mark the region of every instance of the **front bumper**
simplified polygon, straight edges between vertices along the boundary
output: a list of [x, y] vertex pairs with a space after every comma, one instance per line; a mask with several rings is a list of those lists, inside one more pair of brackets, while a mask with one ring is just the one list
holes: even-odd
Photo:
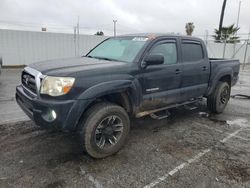
[[[55, 128], [61, 130], [67, 130], [72, 131], [76, 130], [79, 121], [82, 115], [86, 108], [90, 103], [92, 101], [88, 100], [43, 100], [36, 97], [32, 97], [25, 89], [22, 85], [16, 87], [16, 100], [18, 104], [27, 115], [38, 125], [45, 128]], [[53, 110], [57, 114], [55, 119], [48, 118], [49, 115]]]

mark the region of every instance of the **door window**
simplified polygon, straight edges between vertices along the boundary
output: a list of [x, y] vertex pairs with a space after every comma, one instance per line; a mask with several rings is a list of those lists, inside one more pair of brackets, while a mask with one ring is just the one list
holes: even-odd
[[163, 44], [159, 44], [152, 48], [151, 52], [150, 50], [150, 55], [153, 55], [160, 54], [164, 56], [164, 64], [173, 64], [177, 63], [177, 52], [176, 43], [161, 43]]
[[200, 44], [196, 43], [182, 43], [182, 49], [183, 61], [184, 63], [187, 62], [199, 61], [203, 59], [204, 57], [202, 47]]

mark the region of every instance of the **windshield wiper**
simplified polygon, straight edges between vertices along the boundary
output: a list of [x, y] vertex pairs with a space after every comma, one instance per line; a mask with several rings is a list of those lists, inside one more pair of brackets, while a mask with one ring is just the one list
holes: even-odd
[[110, 58], [102, 57], [92, 56], [88, 56], [86, 57], [95, 58], [101, 60], [113, 61], [117, 61], [117, 60]]
[[95, 57], [95, 58], [103, 60], [112, 61], [116, 61], [114, 59], [103, 57]]
[[93, 58], [101, 60], [113, 61], [117, 61], [126, 62], [126, 61], [119, 60], [105, 57], [92, 56], [88, 55], [89, 56], [84, 56], [86, 57]]
[[95, 58], [89, 55], [84, 57]]

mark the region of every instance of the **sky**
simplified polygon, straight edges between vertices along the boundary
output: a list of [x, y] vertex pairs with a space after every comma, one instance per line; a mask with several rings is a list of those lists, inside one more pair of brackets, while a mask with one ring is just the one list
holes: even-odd
[[[171, 33], [176, 33], [185, 34], [185, 24], [188, 22], [193, 22], [195, 26], [193, 35], [205, 35], [206, 29], [210, 35], [214, 34], [214, 29], [218, 28], [221, 9], [223, 0], [134, 0], [0, 0], [0, 29], [16, 29], [41, 31], [41, 27], [46, 27], [48, 32], [66, 32], [73, 33], [73, 28], [77, 23], [79, 17], [80, 34], [93, 34], [97, 31], [102, 30], [107, 35], [113, 35], [113, 20], [117, 20], [117, 34], [150, 32]], [[250, 28], [250, 0], [242, 0], [239, 25], [240, 28], [239, 33], [248, 33]], [[237, 16], [239, 0], [228, 0], [225, 13], [224, 27], [237, 22]]]

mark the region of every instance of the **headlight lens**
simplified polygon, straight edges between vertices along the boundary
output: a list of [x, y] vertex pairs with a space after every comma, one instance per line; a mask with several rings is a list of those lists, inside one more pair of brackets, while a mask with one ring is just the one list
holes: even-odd
[[43, 80], [41, 86], [40, 93], [43, 94], [47, 94], [51, 96], [58, 96], [66, 94], [69, 92], [73, 85], [75, 80], [75, 78], [69, 77], [58, 77], [46, 76]]

